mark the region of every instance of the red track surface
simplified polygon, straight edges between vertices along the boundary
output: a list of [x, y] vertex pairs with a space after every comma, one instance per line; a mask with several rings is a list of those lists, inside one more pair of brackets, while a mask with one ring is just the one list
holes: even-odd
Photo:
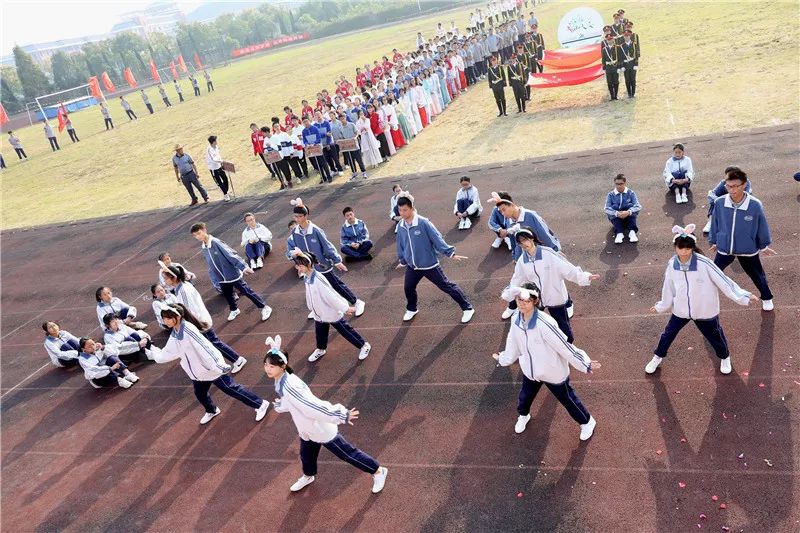
[[[276, 310], [264, 324], [248, 301], [240, 303], [244, 312], [234, 323], [225, 322], [225, 303], [212, 292], [188, 225], [197, 220], [207, 220], [213, 234], [238, 244], [242, 212], [253, 210], [280, 237], [291, 214], [287, 195], [2, 234], [2, 526], [4, 531], [105, 530], [429, 530], [687, 531], [694, 530], [797, 531], [800, 526], [797, 447], [800, 382], [798, 323], [798, 190], [790, 175], [797, 171], [798, 125], [688, 140], [687, 149], [699, 172], [690, 203], [678, 206], [665, 194], [660, 175], [672, 143], [662, 142], [403, 179], [417, 198], [420, 212], [432, 219], [469, 262], [444, 264], [447, 274], [460, 283], [478, 309], [472, 324], [460, 326], [457, 306], [423, 281], [420, 297], [421, 312], [410, 325], [400, 323], [404, 302], [388, 215], [389, 181], [318, 189], [305, 195], [315, 221], [335, 237], [343, 204], [351, 204], [370, 227], [379, 254], [372, 263], [354, 265], [344, 278], [368, 304], [366, 314], [352, 322], [374, 346], [369, 359], [358, 364], [355, 350], [338, 337], [332, 339], [328, 356], [312, 367], [304, 358], [313, 348], [313, 326], [306, 318], [301, 285], [279, 252], [270, 256], [264, 269], [248, 280]], [[317, 482], [298, 495], [287, 490], [300, 473], [297, 434], [288, 415], [271, 414], [257, 425], [250, 410], [215, 391], [223, 414], [205, 427], [197, 425], [202, 413], [178, 365], [148, 365], [137, 370], [142, 380], [130, 390], [91, 390], [80, 372], [47, 367], [39, 324], [49, 318], [77, 335], [95, 329], [94, 288], [106, 283], [153, 324], [148, 298], [158, 252], [166, 249], [197, 273], [220, 335], [251, 360], [236, 379], [272, 400], [274, 388], [260, 370], [264, 336], [282, 333], [296, 371], [323, 398], [360, 408], [362, 416], [354, 427], [341, 428], [345, 436], [391, 469], [384, 493], [373, 497], [370, 478], [324, 452]], [[519, 368], [496, 368], [488, 356], [502, 345], [507, 327], [499, 319], [504, 304], [497, 297], [511, 275], [507, 252], [490, 250], [486, 217], [469, 232], [458, 232], [450, 215], [458, 175], [470, 174], [485, 200], [491, 190], [508, 189], [521, 204], [539, 210], [558, 234], [571, 261], [604, 277], [587, 289], [573, 287], [575, 342], [603, 365], [591, 378], [573, 373], [576, 390], [599, 423], [592, 441], [579, 444], [577, 426], [546, 391], [534, 403], [534, 417], [523, 435], [513, 434]], [[667, 319], [647, 312], [658, 297], [673, 223], [705, 222], [705, 194], [728, 164], [740, 164], [752, 175], [755, 193], [766, 206], [778, 255], [764, 261], [777, 300], [774, 314], [723, 302], [722, 321], [732, 347], [734, 374], [721, 377], [714, 357], [694, 327], [685, 328], [658, 374], [648, 378], [642, 370]], [[609, 245], [610, 229], [600, 208], [613, 174], [624, 171], [644, 204], [639, 245]], [[736, 264], [728, 272], [747, 289], [753, 286]]]

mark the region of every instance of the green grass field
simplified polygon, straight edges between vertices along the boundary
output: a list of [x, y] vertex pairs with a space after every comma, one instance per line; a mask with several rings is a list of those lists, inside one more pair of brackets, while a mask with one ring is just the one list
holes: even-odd
[[[477, 163], [518, 159], [548, 154], [798, 121], [800, 90], [798, 4], [794, 1], [749, 3], [589, 2], [605, 16], [622, 6], [640, 34], [642, 49], [636, 100], [609, 101], [604, 79], [582, 86], [534, 91], [527, 115], [495, 119], [496, 109], [486, 81], [471, 89], [405, 149], [371, 176], [383, 177]], [[185, 191], [175, 180], [170, 161], [172, 145], [180, 141], [197, 162], [204, 185], [213, 183], [204, 166], [206, 136], [216, 133], [225, 158], [237, 163], [236, 194], [258, 195], [277, 189], [259, 160], [252, 155], [248, 125], [252, 122], [265, 124], [288, 103], [298, 110], [301, 98], [312, 100], [319, 88], [333, 89], [333, 78], [345, 73], [352, 81], [354, 68], [397, 48], [412, 49], [416, 32], [431, 33], [437, 21], [455, 19], [462, 29], [468, 10], [298, 46], [213, 70], [216, 92], [194, 99], [188, 82], [183, 82], [187, 102], [165, 110], [154, 88], [148, 91], [157, 113], [150, 117], [136, 93], [128, 98], [141, 120], [129, 124], [117, 100], [109, 103], [117, 128], [106, 133], [97, 108], [70, 115], [83, 142], [72, 145], [65, 131], [59, 138], [63, 150], [52, 154], [39, 125], [17, 131], [31, 160], [20, 164], [4, 138], [3, 151], [9, 168], [2, 173], [2, 226], [6, 229], [182, 205], [189, 201]], [[556, 30], [561, 16], [578, 3], [549, 3], [535, 8], [548, 48], [557, 48]], [[507, 96], [512, 112], [513, 97], [509, 88]], [[169, 97], [175, 103], [174, 90], [168, 86]], [[221, 198], [219, 191], [212, 191], [212, 200]]]

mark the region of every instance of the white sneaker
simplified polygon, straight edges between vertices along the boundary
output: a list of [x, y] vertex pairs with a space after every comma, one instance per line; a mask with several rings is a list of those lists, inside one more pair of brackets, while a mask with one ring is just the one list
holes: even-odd
[[249, 261], [249, 265], [251, 269], [256, 269], [256, 260], [252, 259]]
[[620, 244], [623, 243], [624, 236], [623, 233], [617, 233], [615, 237], [614, 243], [616, 244]]
[[467, 323], [472, 319], [475, 312], [474, 308], [466, 310], [465, 309], [462, 313], [461, 323]]
[[653, 374], [661, 363], [663, 359], [655, 354], [651, 360], [646, 366], [644, 371], [648, 374]]
[[363, 360], [366, 359], [369, 354], [371, 349], [371, 345], [369, 343], [365, 343], [363, 347], [360, 350], [358, 358], [359, 360]]
[[156, 355], [161, 353], [161, 348], [154, 346], [149, 347], [151, 348], [145, 349], [145, 353], [148, 359], [152, 361], [156, 359]]
[[355, 309], [355, 315], [356, 317], [360, 317], [364, 313], [365, 309], [365, 302], [359, 299], [357, 299], [354, 305]]
[[464, 227], [464, 221], [465, 219], [461, 218], [463, 219], [459, 219], [458, 228], [460, 230], [466, 229]]
[[506, 236], [505, 241], [507, 246], [510, 252], [513, 248], [512, 243], [510, 238]]
[[403, 321], [409, 321], [413, 319], [418, 312], [419, 311], [412, 311], [406, 310], [403, 317]]
[[468, 218], [464, 218], [463, 221], [464, 221], [464, 225], [463, 229], [470, 229], [472, 225], [472, 221]]
[[501, 315], [501, 320], [505, 320], [509, 319], [513, 315], [516, 310], [508, 307], [506, 307]]
[[326, 350], [315, 349], [312, 353], [308, 358], [309, 363], [310, 362], [314, 362], [318, 360], [323, 357], [326, 353]]
[[342, 176], [343, 175], [343, 171], [338, 171], [337, 175], [340, 176]]
[[263, 268], [264, 265], [263, 260], [260, 256], [256, 261], [256, 268]]
[[634, 230], [630, 230], [628, 235], [629, 239], [629, 241], [633, 243], [638, 242], [638, 237], [635, 231]]
[[372, 493], [375, 494], [381, 492], [385, 484], [385, 481], [388, 474], [388, 469], [384, 467], [379, 467], [378, 471], [373, 475], [373, 482]]
[[310, 312], [307, 317], [309, 319], [314, 319], [315, 317], [313, 312]]
[[720, 363], [720, 371], [721, 373], [726, 375], [731, 373], [732, 369], [731, 361], [731, 357], [729, 356], [726, 358], [721, 360]]
[[496, 237], [491, 246], [494, 249], [498, 249], [501, 245], [503, 243], [503, 239], [499, 237]]
[[315, 481], [315, 476], [306, 476], [304, 475], [295, 482], [290, 488], [290, 492], [297, 492], [301, 490]]
[[265, 321], [269, 319], [273, 310], [270, 306], [265, 306], [265, 307], [261, 309], [261, 321]]
[[681, 197], [682, 203], [688, 203], [688, 201], [687, 192], [685, 188], [683, 188], [681, 193]]
[[230, 194], [225, 194], [223, 198], [225, 202], [229, 202], [231, 199], [229, 195]]
[[234, 320], [241, 312], [241, 310], [239, 309], [235, 309], [237, 310], [230, 311], [229, 316], [228, 314], [227, 320], [230, 321]]
[[133, 383], [123, 378], [118, 378], [118, 384], [121, 388], [125, 388], [126, 389], [131, 387]]
[[135, 383], [139, 381], [139, 377], [133, 372], [128, 372], [123, 378], [131, 383]]
[[255, 410], [256, 414], [256, 418], [255, 419], [257, 422], [262, 420], [265, 416], [267, 412], [270, 405], [270, 401], [263, 400], [261, 406]]
[[571, 303], [569, 307], [568, 306], [566, 310], [567, 312], [568, 318], [572, 318], [574, 314], [574, 303]]
[[580, 424], [580, 440], [585, 441], [589, 440], [592, 436], [596, 425], [596, 422], [594, 418], [590, 416], [590, 420], [585, 424]]
[[215, 417], [220, 414], [221, 410], [217, 407], [215, 412], [213, 413], [205, 413], [201, 419], [200, 421], [200, 425], [205, 425]]
[[675, 200], [677, 204], [681, 204], [682, 203], [682, 199], [680, 191], [680, 188], [675, 188], [674, 193], [675, 191]]
[[770, 300], [762, 300], [762, 310], [767, 311], [772, 311], [774, 308], [774, 304], [772, 299], [768, 299]]
[[525, 430], [527, 425], [531, 418], [530, 414], [524, 416], [522, 415], [519, 416], [514, 428], [515, 433], [520, 434]]
[[706, 234], [709, 233], [710, 233], [711, 225], [711, 219], [709, 218], [707, 222], [703, 228], [702, 232]]
[[240, 356], [233, 364], [232, 367], [231, 374], [235, 374], [239, 372], [247, 362], [245, 358]]

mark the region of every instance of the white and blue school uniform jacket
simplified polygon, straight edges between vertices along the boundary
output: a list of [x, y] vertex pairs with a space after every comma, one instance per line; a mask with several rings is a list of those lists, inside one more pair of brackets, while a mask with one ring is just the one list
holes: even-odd
[[329, 323], [337, 322], [342, 319], [344, 315], [350, 306], [348, 302], [332, 288], [329, 281], [321, 274], [316, 271], [312, 271], [311, 274], [304, 277], [304, 282], [307, 307], [313, 313], [315, 321]]
[[359, 244], [369, 240], [369, 232], [363, 220], [356, 219], [356, 222], [352, 225], [346, 221], [341, 228], [340, 237], [342, 247], [348, 246], [351, 244], [355, 243]]
[[692, 163], [691, 159], [687, 156], [684, 155], [681, 159], [676, 159], [674, 156], [669, 158], [666, 163], [663, 173], [663, 178], [668, 189], [671, 185], [673, 179], [682, 179], [687, 178], [689, 182], [693, 181], [694, 175]]
[[334, 439], [338, 433], [338, 425], [346, 423], [349, 418], [349, 413], [346, 407], [340, 404], [332, 404], [316, 397], [302, 380], [294, 374], [285, 372], [275, 384], [275, 390], [281, 400], [273, 403], [274, 410], [279, 413], [289, 412], [302, 440], [324, 444]]
[[568, 342], [553, 318], [546, 314], [535, 309], [531, 318], [527, 323], [519, 311], [515, 312], [511, 319], [511, 324], [504, 351], [500, 353], [499, 364], [503, 366], [509, 366], [518, 360], [523, 374], [531, 380], [554, 384], [563, 383], [569, 376], [569, 365], [586, 374], [591, 368], [591, 360], [587, 354]]
[[231, 283], [240, 280], [247, 266], [242, 259], [235, 251], [222, 241], [212, 236], [209, 236], [209, 242], [201, 244], [201, 250], [204, 258], [209, 268], [209, 274], [213, 282], [220, 283]]
[[101, 378], [110, 374], [112, 369], [106, 360], [108, 356], [117, 356], [116, 350], [111, 346], [107, 346], [101, 350], [97, 350], [92, 354], [84, 352], [79, 352], [78, 360], [80, 365], [84, 371], [84, 376], [86, 380], [91, 380]]
[[56, 338], [49, 335], [45, 335], [44, 346], [53, 365], [59, 367], [63, 367], [62, 361], [74, 360], [78, 358], [79, 354], [79, 339], [67, 331], [61, 330]]
[[399, 216], [399, 214], [397, 210], [397, 205], [398, 197], [397, 195], [393, 195], [390, 199], [390, 208], [389, 217], [392, 221], [395, 217]]
[[181, 283], [173, 288], [174, 300], [182, 305], [189, 310], [191, 314], [195, 316], [199, 321], [207, 326], [205, 331], [213, 326], [213, 321], [211, 316], [205, 305], [203, 300], [199, 292], [192, 284], [186, 283]]
[[719, 302], [719, 292], [741, 305], [748, 305], [751, 294], [740, 287], [723, 273], [711, 260], [694, 252], [688, 264], [682, 265], [676, 254], [667, 264], [661, 299], [654, 306], [657, 312], [662, 313], [672, 310], [672, 314], [681, 318], [697, 320], [705, 320], [717, 317], [720, 311]]
[[459, 212], [458, 207], [459, 200], [470, 200], [470, 208], [474, 207], [476, 209], [475, 214], [480, 215], [483, 211], [483, 207], [480, 201], [478, 189], [473, 185], [466, 189], [460, 188], [459, 189], [456, 195], [453, 214], [457, 214]]
[[744, 199], [738, 207], [734, 206], [728, 194], [716, 199], [714, 206], [714, 211], [711, 218], [711, 226], [709, 234], [709, 243], [717, 246], [717, 251], [724, 255], [755, 256], [771, 244], [771, 237], [769, 227], [760, 201], [746, 192]]
[[491, 214], [488, 221], [488, 226], [493, 232], [497, 233], [501, 229], [506, 229], [512, 225], [510, 219], [505, 218], [497, 207], [495, 206], [492, 210]]
[[104, 316], [109, 313], [113, 313], [114, 315], [123, 319], [128, 318], [134, 318], [137, 316], [137, 312], [136, 308], [127, 304], [117, 297], [113, 297], [109, 303], [101, 301], [96, 304], [96, 309], [98, 320], [102, 328], [106, 327], [103, 321]]
[[158, 300], [154, 298], [152, 304], [153, 312], [155, 316], [160, 327], [164, 329], [169, 329], [164, 323], [160, 313], [162, 304], [167, 303], [165, 304], [175, 303], [178, 301], [173, 294], [168, 292], [164, 300]]
[[117, 355], [126, 355], [138, 352], [140, 350], [139, 341], [132, 335], [136, 334], [141, 339], [150, 339], [149, 335], [142, 331], [136, 331], [124, 324], [118, 322], [119, 328], [116, 332], [108, 328], [104, 328], [104, 344], [108, 347], [113, 347]]
[[[556, 251], [560, 251], [560, 242], [554, 233], [548, 226], [544, 220], [536, 211], [530, 210], [520, 207], [520, 215], [516, 220], [510, 219], [511, 226], [506, 230], [513, 236], [519, 230], [521, 226], [527, 226], [533, 229], [539, 240], [546, 246]], [[520, 246], [516, 243], [516, 239], [512, 237], [511, 240], [514, 247], [512, 253], [513, 260], [517, 260], [523, 251]]]
[[[727, 190], [725, 187], [725, 181], [723, 178], [716, 187], [708, 192], [707, 197], [709, 203], [714, 203], [716, 199], [723, 196], [727, 194]], [[746, 193], [751, 193], [751, 181], [749, 180], [745, 183], [745, 187], [744, 189]]]
[[265, 226], [260, 223], [256, 223], [256, 228], [251, 228], [247, 225], [242, 233], [241, 246], [244, 247], [252, 240], [261, 241], [271, 245], [271, 241], [273, 236], [270, 230]]
[[[187, 269], [181, 264], [176, 262], [172, 262], [171, 266], [179, 267], [183, 269], [185, 274], [186, 280], [189, 281], [196, 279], [196, 275], [192, 272]], [[167, 287], [166, 281], [163, 270], [159, 269], [158, 278], [159, 276], [159, 282], [162, 286]]]
[[308, 227], [305, 231], [298, 225], [293, 232], [288, 242], [289, 247], [288, 250], [289, 253], [295, 246], [304, 252], [312, 252], [317, 258], [319, 262], [315, 265], [315, 269], [323, 274], [331, 271], [334, 265], [342, 263], [342, 259], [334, 246], [327, 238], [323, 230], [310, 221]]
[[549, 248], [537, 245], [533, 256], [523, 251], [520, 257], [516, 262], [514, 272], [509, 286], [504, 289], [501, 296], [506, 301], [511, 302], [515, 298], [510, 294], [512, 287], [519, 287], [528, 282], [534, 282], [540, 289], [540, 302], [543, 307], [555, 307], [565, 305], [569, 297], [565, 281], [567, 280], [582, 286], [590, 285], [589, 273], [584, 271], [579, 267], [571, 264], [565, 257]]
[[183, 320], [178, 330], [173, 329], [165, 346], [159, 351], [153, 351], [153, 359], [158, 363], [166, 363], [178, 359], [183, 370], [193, 381], [213, 381], [230, 371], [231, 367], [227, 364], [220, 353], [200, 332], [193, 324]]
[[632, 214], [637, 214], [641, 210], [641, 206], [635, 192], [626, 186], [622, 194], [615, 189], [609, 192], [607, 196], [604, 208], [604, 212], [610, 217], [616, 217], [616, 212], [631, 211]]
[[410, 225], [402, 220], [398, 223], [397, 240], [397, 253], [400, 264], [418, 270], [427, 270], [439, 266], [438, 254], [451, 257], [455, 254], [455, 247], [448, 245], [434, 225], [425, 217], [415, 214]]

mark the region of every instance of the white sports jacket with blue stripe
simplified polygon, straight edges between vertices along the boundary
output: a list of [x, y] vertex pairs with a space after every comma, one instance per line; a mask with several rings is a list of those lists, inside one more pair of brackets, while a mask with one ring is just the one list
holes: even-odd
[[350, 414], [346, 407], [340, 404], [334, 405], [316, 397], [302, 380], [294, 374], [284, 373], [280, 379], [275, 383], [275, 389], [281, 400], [274, 403], [275, 412], [289, 412], [296, 426], [301, 439], [325, 444], [335, 438], [338, 433], [337, 425], [346, 423]]
[[194, 325], [183, 320], [178, 331], [172, 330], [167, 343], [160, 351], [156, 350], [152, 352], [154, 359], [157, 363], [164, 363], [179, 359], [182, 368], [193, 381], [213, 381], [230, 371], [231, 367], [225, 361], [221, 354], [200, 332]]

